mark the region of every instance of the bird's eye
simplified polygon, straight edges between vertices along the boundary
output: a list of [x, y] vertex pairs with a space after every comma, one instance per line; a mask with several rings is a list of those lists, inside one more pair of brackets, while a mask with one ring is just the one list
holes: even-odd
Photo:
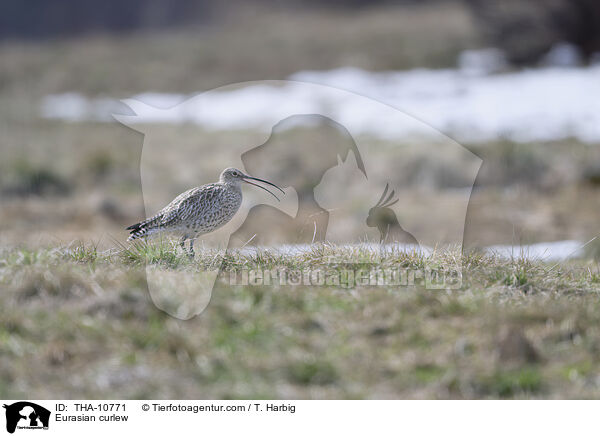
[[232, 176], [238, 176], [238, 174], [235, 170], [232, 174], [234, 175]]

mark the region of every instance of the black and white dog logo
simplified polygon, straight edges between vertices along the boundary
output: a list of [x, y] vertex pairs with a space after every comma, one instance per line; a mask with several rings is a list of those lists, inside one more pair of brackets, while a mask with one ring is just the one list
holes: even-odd
[[7, 405], [2, 405], [6, 410], [6, 428], [9, 433], [14, 433], [15, 429], [48, 429], [50, 416], [51, 412], [43, 407], [31, 402], [22, 401]]

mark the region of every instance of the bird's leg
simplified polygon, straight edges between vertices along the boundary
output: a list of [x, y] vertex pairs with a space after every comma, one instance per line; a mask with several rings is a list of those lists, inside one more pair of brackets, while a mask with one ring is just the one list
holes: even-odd
[[189, 255], [192, 260], [195, 256], [194, 248], [193, 248], [195, 240], [195, 238], [191, 238], [189, 244]]
[[184, 252], [186, 251], [185, 246], [185, 242], [187, 239], [187, 235], [185, 235], [180, 239], [180, 243], [179, 243], [181, 247]]

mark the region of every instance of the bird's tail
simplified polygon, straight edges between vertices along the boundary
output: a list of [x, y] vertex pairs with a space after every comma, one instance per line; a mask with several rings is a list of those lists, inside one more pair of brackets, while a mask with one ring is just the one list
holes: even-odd
[[126, 228], [126, 230], [130, 230], [130, 234], [127, 240], [130, 241], [142, 238], [148, 236], [153, 233], [157, 231], [159, 227], [159, 217], [154, 217], [149, 219], [148, 219], [132, 225]]

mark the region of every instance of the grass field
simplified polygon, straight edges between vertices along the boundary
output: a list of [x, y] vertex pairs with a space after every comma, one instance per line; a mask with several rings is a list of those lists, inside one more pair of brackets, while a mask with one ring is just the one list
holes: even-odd
[[[515, 256], [512, 260], [474, 251], [463, 256], [455, 249], [438, 248], [433, 255], [398, 253], [383, 256], [382, 266], [415, 269], [462, 267], [462, 287], [449, 291], [428, 290], [419, 282], [410, 286], [330, 286], [230, 285], [231, 272], [269, 268], [326, 270], [331, 256], [343, 258], [354, 273], [368, 268], [373, 253], [332, 245], [315, 245], [305, 254], [231, 252], [224, 257], [199, 250], [193, 261], [172, 244], [128, 245], [125, 227], [145, 217], [143, 193], [167, 199], [198, 183], [197, 173], [217, 175], [230, 161], [232, 145], [258, 142], [258, 132], [249, 130], [215, 132], [192, 124], [153, 126], [157, 141], [166, 143], [169, 152], [158, 156], [159, 163], [174, 163], [166, 172], [159, 173], [151, 190], [142, 191], [139, 166], [144, 136], [120, 124], [50, 120], [40, 117], [40, 104], [48, 94], [76, 92], [89, 97], [126, 98], [140, 92], [194, 93], [239, 81], [286, 78], [297, 71], [352, 66], [374, 71], [455, 66], [458, 52], [482, 45], [480, 35], [462, 3], [365, 9], [359, 14], [343, 11], [309, 10], [290, 13], [243, 11], [214, 25], [177, 31], [28, 42], [0, 41], [0, 369], [0, 398], [239, 398], [600, 398], [600, 265], [600, 243], [590, 243], [583, 258], [555, 263]], [[405, 215], [435, 241], [443, 223], [465, 224], [465, 247], [572, 240], [586, 242], [598, 235], [600, 147], [565, 138], [559, 141], [521, 144], [505, 140], [464, 146], [484, 160], [466, 218], [450, 208], [439, 209], [467, 192], [464, 173], [439, 165], [440, 161], [453, 163], [453, 157], [420, 151], [408, 154], [391, 172], [401, 204], [409, 204]], [[208, 308], [193, 320], [181, 321], [156, 308], [149, 290], [147, 271], [193, 283], [199, 272], [222, 267]], [[383, 168], [403, 143], [370, 138], [381, 152], [372, 158]], [[292, 129], [283, 134], [283, 141], [320, 145]], [[299, 163], [285, 154], [276, 160], [297, 169]], [[254, 175], [265, 178], [270, 165], [265, 160]], [[320, 153], [307, 154], [307, 167], [320, 160]], [[178, 292], [177, 285], [165, 286], [165, 294]]]
[[[229, 271], [221, 275], [206, 311], [190, 321], [177, 320], [156, 308], [150, 297], [145, 266], [148, 261], [157, 274], [176, 275], [182, 280], [193, 280], [195, 272], [221, 265], [220, 259], [199, 252], [194, 262], [172, 247], [125, 246], [125, 226], [144, 216], [139, 178], [140, 134], [115, 124], [69, 123], [41, 120], [30, 131], [25, 124], [14, 124], [7, 144], [15, 151], [2, 161], [0, 224], [2, 247], [0, 254], [0, 396], [15, 398], [575, 398], [600, 398], [599, 264], [597, 243], [590, 244], [587, 258], [557, 264], [519, 258], [508, 260], [486, 255], [469, 255], [460, 260], [463, 271], [463, 287], [452, 291], [427, 290], [422, 286], [228, 286]], [[472, 201], [477, 207], [465, 230], [476, 240], [487, 244], [511, 242], [515, 213], [525, 243], [573, 238], [585, 242], [596, 234], [597, 188], [594, 165], [598, 148], [566, 141], [554, 144], [483, 144], [472, 147], [486, 160]], [[255, 267], [322, 268], [329, 253], [364, 262], [369, 256], [334, 247], [327, 250], [316, 247], [312, 256], [233, 255], [224, 259], [224, 268], [236, 270]], [[192, 126], [164, 128], [164, 137], [184, 145], [183, 150], [252, 138], [253, 132], [233, 132], [217, 135]], [[443, 265], [461, 258], [458, 253], [441, 251], [431, 257], [398, 254], [384, 259], [384, 264], [416, 268]], [[426, 192], [432, 204], [455, 192], [438, 186]], [[406, 160], [406, 169], [419, 163], [427, 172], [434, 168], [424, 155]], [[168, 196], [186, 187], [168, 183], [161, 187]], [[427, 208], [423, 201], [415, 210], [427, 217]], [[407, 185], [406, 195], [418, 187]]]
[[[600, 345], [599, 312], [600, 268], [592, 260], [555, 265], [517, 259], [509, 260], [475, 254], [463, 257], [463, 286], [453, 291], [426, 290], [420, 283], [405, 287], [361, 286], [346, 288], [323, 286], [228, 286], [227, 273], [220, 277], [206, 312], [189, 321], [180, 321], [158, 310], [149, 299], [144, 266], [148, 261], [160, 271], [176, 271], [183, 276], [223, 262], [223, 269], [281, 267], [291, 270], [303, 267], [319, 268], [331, 253], [364, 263], [365, 253], [338, 247], [316, 247], [310, 254], [278, 256], [232, 254], [222, 259], [198, 255], [194, 262], [171, 246], [148, 245], [103, 252], [90, 245], [36, 250], [4, 250], [0, 256], [1, 316], [0, 343], [1, 397], [70, 398], [548, 398], [600, 398], [598, 349]], [[441, 251], [429, 256], [399, 253], [382, 258], [382, 264], [413, 268], [454, 263], [457, 252]]]

